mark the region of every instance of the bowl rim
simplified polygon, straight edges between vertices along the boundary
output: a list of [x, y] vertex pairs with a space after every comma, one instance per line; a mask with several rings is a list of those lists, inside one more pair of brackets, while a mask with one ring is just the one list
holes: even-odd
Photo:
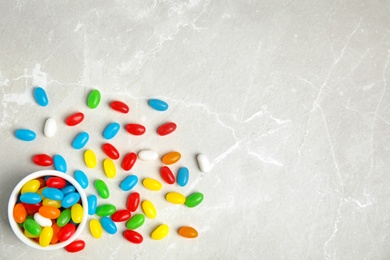
[[[66, 173], [54, 170], [40, 170], [27, 175], [17, 184], [11, 193], [8, 204], [8, 218], [11, 228], [16, 236], [24, 243], [33, 248], [43, 250], [54, 250], [58, 249], [63, 248], [75, 240], [80, 234], [83, 230], [87, 222], [88, 214], [88, 203], [87, 198], [85, 192], [78, 182], [72, 177]], [[68, 181], [75, 187], [79, 194], [84, 209], [82, 221], [79, 224], [75, 232], [68, 240], [54, 244], [51, 244], [45, 247], [40, 246], [40, 245], [24, 235], [17, 223], [14, 219], [13, 214], [13, 209], [17, 202], [19, 194], [23, 185], [27, 182], [31, 180], [39, 178], [46, 176], [53, 176], [60, 177]]]

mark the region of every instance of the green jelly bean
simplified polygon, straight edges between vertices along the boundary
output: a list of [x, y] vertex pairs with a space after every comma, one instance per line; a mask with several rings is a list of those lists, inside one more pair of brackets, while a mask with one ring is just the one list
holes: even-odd
[[116, 207], [112, 204], [104, 204], [102, 205], [97, 207], [96, 212], [95, 214], [101, 217], [108, 216], [112, 215], [116, 210]]
[[100, 197], [103, 197], [101, 198], [105, 199], [109, 198], [110, 194], [109, 190], [106, 184], [103, 180], [99, 179], [94, 182], [94, 185]]
[[92, 109], [96, 108], [99, 104], [101, 99], [101, 95], [99, 91], [100, 90], [94, 89], [89, 93], [87, 103], [89, 108], [90, 107]]
[[71, 210], [69, 209], [65, 209], [67, 210], [62, 211], [58, 218], [56, 222], [59, 227], [63, 227], [64, 226], [70, 221], [71, 217]]
[[198, 192], [195, 192], [186, 198], [185, 205], [190, 208], [198, 206], [203, 200], [204, 197], [202, 193]]
[[35, 236], [39, 236], [42, 230], [41, 226], [34, 220], [32, 219], [26, 219], [23, 224], [24, 229], [25, 229], [31, 234]]
[[142, 214], [136, 214], [127, 221], [126, 225], [128, 229], [133, 230], [138, 228], [143, 225], [143, 224], [145, 220], [145, 216]]

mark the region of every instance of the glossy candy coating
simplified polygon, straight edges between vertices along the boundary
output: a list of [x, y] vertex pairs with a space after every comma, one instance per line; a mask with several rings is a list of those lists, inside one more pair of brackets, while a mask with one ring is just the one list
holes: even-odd
[[104, 230], [108, 233], [111, 234], [115, 234], [117, 232], [117, 228], [115, 224], [111, 219], [112, 218], [106, 217], [102, 217], [100, 220], [101, 225]]
[[148, 200], [146, 200], [142, 202], [142, 208], [144, 213], [147, 217], [152, 219], [156, 218], [157, 214], [157, 212], [152, 202]]
[[40, 87], [35, 87], [33, 92], [34, 98], [37, 104], [44, 107], [48, 105], [48, 98], [46, 93], [44, 89]]
[[37, 192], [40, 186], [40, 182], [38, 180], [34, 179], [35, 180], [31, 180], [27, 182], [22, 186], [21, 190], [21, 194], [23, 194], [27, 192]]
[[116, 210], [116, 207], [112, 204], [104, 204], [97, 207], [96, 212], [95, 214], [101, 217], [108, 216], [112, 215]]
[[84, 147], [87, 143], [89, 139], [89, 134], [86, 132], [80, 132], [74, 139], [72, 143], [72, 146], [73, 148], [78, 150]]
[[34, 217], [34, 220], [42, 227], [48, 226], [52, 226], [52, 222], [51, 219], [44, 217], [38, 212], [36, 212], [33, 217]]
[[145, 220], [145, 216], [142, 214], [136, 214], [127, 221], [126, 226], [128, 229], [133, 230], [138, 228], [143, 225]]
[[156, 240], [160, 240], [164, 238], [168, 235], [169, 231], [169, 227], [165, 224], [162, 224], [159, 226], [152, 232], [151, 237], [152, 239]]
[[76, 170], [74, 173], [74, 177], [76, 180], [84, 190], [85, 189], [88, 187], [89, 183], [88, 179], [86, 175], [83, 171], [79, 170]]
[[48, 118], [45, 122], [43, 132], [46, 137], [53, 137], [55, 134], [57, 129], [57, 125], [55, 119], [53, 118]]
[[31, 235], [35, 236], [39, 236], [42, 230], [41, 226], [33, 219], [31, 219], [27, 218], [23, 223], [23, 228], [28, 231]]
[[111, 122], [113, 123], [108, 124], [104, 130], [103, 133], [103, 137], [108, 140], [109, 140], [115, 137], [118, 132], [119, 132], [120, 128], [120, 127], [119, 123], [115, 122]]
[[58, 241], [58, 233], [61, 228], [55, 223], [53, 223], [52, 227], [53, 231], [53, 235], [51, 240], [50, 243], [53, 244], [57, 243]]
[[70, 209], [66, 209], [62, 211], [56, 221], [57, 225], [60, 227], [62, 227], [69, 223], [69, 222], [71, 218], [71, 211]]
[[111, 219], [115, 222], [123, 222], [129, 220], [129, 219], [131, 216], [131, 214], [129, 210], [125, 209], [122, 209], [115, 212], [111, 215]]
[[115, 100], [110, 103], [110, 107], [114, 110], [125, 114], [129, 112], [129, 108], [128, 105], [121, 101]]
[[52, 239], [53, 235], [53, 228], [50, 226], [44, 226], [39, 237], [39, 245], [43, 247], [49, 246]]
[[148, 161], [155, 160], [158, 158], [158, 153], [156, 151], [148, 149], [144, 149], [146, 150], [140, 150], [142, 151], [138, 152], [138, 158], [144, 161]]
[[57, 219], [59, 216], [61, 212], [58, 208], [56, 208], [49, 206], [41, 206], [38, 211], [40, 215], [41, 215], [46, 218], [53, 219]]
[[116, 167], [114, 163], [111, 159], [108, 158], [103, 161], [103, 165], [104, 171], [107, 177], [112, 179], [113, 178], [116, 176]]
[[37, 193], [30, 192], [26, 192], [26, 193], [20, 195], [20, 201], [27, 204], [34, 204], [38, 203], [42, 201], [42, 197]]
[[26, 141], [33, 141], [36, 137], [36, 133], [34, 131], [27, 129], [17, 129], [15, 132], [15, 137], [19, 139], [19, 140]]
[[203, 200], [204, 196], [203, 194], [199, 192], [195, 192], [186, 198], [185, 205], [190, 208], [198, 206]]
[[13, 216], [16, 222], [20, 224], [21, 223], [23, 223], [26, 219], [27, 213], [25, 208], [22, 203], [17, 203], [14, 207], [13, 212]]
[[158, 127], [157, 131], [158, 135], [163, 136], [165, 136], [175, 131], [177, 127], [177, 125], [173, 122], [169, 122], [164, 124], [163, 124]]
[[59, 230], [58, 235], [58, 240], [62, 242], [67, 240], [74, 234], [76, 230], [76, 226], [74, 224], [70, 223], [67, 224]]
[[177, 182], [179, 186], [183, 187], [188, 183], [189, 179], [189, 172], [188, 168], [185, 167], [181, 167], [178, 172], [177, 177]]
[[166, 183], [170, 184], [174, 184], [175, 182], [175, 177], [173, 173], [172, 172], [169, 167], [165, 166], [164, 166], [160, 168], [160, 173], [161, 177]]
[[143, 125], [139, 124], [130, 123], [125, 125], [125, 130], [129, 133], [133, 135], [139, 136], [144, 134], [146, 132], [146, 128]]
[[[29, 233], [25, 228], [23, 232], [26, 237], [31, 238], [36, 238], [40, 236], [36, 235], [33, 235]], [[22, 226], [23, 228], [23, 225]]]
[[87, 167], [90, 168], [95, 168], [97, 163], [97, 161], [95, 153], [91, 150], [90, 151], [89, 149], [84, 152], [84, 161]]
[[120, 157], [120, 153], [118, 151], [113, 145], [109, 143], [106, 143], [102, 145], [102, 149], [105, 154], [110, 158], [114, 160], [116, 160]]
[[101, 198], [105, 199], [109, 198], [110, 194], [109, 190], [106, 184], [103, 180], [99, 179], [94, 182], [94, 185], [100, 197], [103, 197]]
[[53, 200], [46, 198], [44, 198], [42, 202], [42, 205], [47, 206], [55, 207], [56, 208], [60, 208], [62, 205], [61, 201], [57, 200]]
[[161, 190], [162, 186], [162, 184], [158, 181], [154, 179], [150, 178], [145, 178], [142, 183], [143, 183], [143, 186], [148, 189], [153, 191], [157, 191]]
[[138, 192], [134, 192], [130, 194], [129, 195], [127, 199], [126, 208], [131, 212], [135, 212], [137, 209], [139, 205], [140, 201], [140, 194]]
[[67, 164], [65, 160], [61, 155], [57, 154], [55, 156], [54, 154], [53, 160], [54, 164], [54, 168], [58, 171], [63, 172], [65, 173], [67, 170]]
[[42, 194], [45, 198], [48, 198], [52, 200], [62, 200], [64, 197], [63, 193], [58, 189], [56, 188], [46, 187], [48, 188], [43, 189]]
[[101, 99], [101, 95], [99, 91], [100, 90], [94, 89], [89, 94], [87, 100], [87, 104], [89, 108], [94, 109], [99, 105]]
[[42, 166], [49, 166], [53, 165], [53, 160], [49, 155], [45, 154], [37, 154], [32, 157], [32, 161], [37, 165]]
[[199, 235], [198, 234], [197, 230], [189, 226], [185, 226], [181, 227], [178, 231], [179, 235], [186, 238], [195, 238]]
[[71, 208], [71, 218], [73, 222], [77, 224], [81, 223], [83, 217], [84, 211], [83, 207], [80, 204], [76, 203]]
[[143, 242], [143, 238], [141, 234], [135, 231], [131, 230], [125, 230], [123, 233], [124, 238], [130, 242], [135, 244], [139, 244]]
[[72, 253], [78, 252], [84, 249], [85, 247], [85, 242], [82, 240], [74, 240], [74, 241], [67, 245], [65, 248], [66, 251]]
[[103, 229], [102, 226], [99, 221], [95, 219], [91, 219], [89, 224], [89, 228], [91, 233], [94, 238], [99, 238], [101, 237], [103, 233]]
[[65, 179], [53, 176], [51, 177], [49, 177], [46, 181], [46, 186], [48, 187], [60, 189], [64, 188], [66, 186], [66, 182]]
[[120, 187], [123, 191], [128, 191], [135, 187], [138, 182], [138, 177], [135, 175], [129, 175], [121, 182]]
[[[22, 203], [25, 208], [28, 215], [32, 215], [36, 213], [42, 205], [42, 203], [41, 202], [37, 203], [26, 203], [22, 202]], [[40, 198], [42, 198], [41, 195]]]
[[68, 194], [69, 194], [76, 191], [75, 187], [72, 185], [69, 185], [65, 186], [65, 187], [61, 189], [61, 191], [64, 195], [64, 197]]
[[200, 170], [200, 171], [206, 173], [210, 171], [211, 167], [210, 163], [207, 157], [203, 154], [198, 154], [197, 156], [197, 160], [198, 166]]
[[63, 200], [62, 201], [62, 207], [67, 208], [69, 208], [75, 204], [80, 200], [80, 196], [79, 193], [75, 192], [71, 192], [64, 196]]
[[121, 166], [123, 170], [127, 171], [131, 170], [131, 169], [134, 165], [137, 159], [137, 155], [135, 153], [131, 152], [127, 154], [126, 154], [122, 161], [122, 162]]
[[161, 161], [165, 164], [170, 165], [175, 163], [180, 160], [181, 156], [181, 154], [179, 152], [173, 151], [174, 152], [170, 152], [164, 155], [161, 159]]
[[169, 107], [167, 103], [159, 99], [150, 99], [148, 102], [149, 106], [154, 109], [158, 111], [166, 111]]
[[180, 193], [176, 192], [170, 192], [166, 194], [166, 200], [174, 204], [184, 204], [186, 200], [186, 197]]
[[83, 121], [84, 119], [84, 114], [80, 112], [76, 112], [78, 113], [75, 113], [69, 116], [65, 119], [65, 124], [69, 126], [73, 126], [77, 125]]
[[96, 213], [97, 205], [97, 197], [94, 195], [89, 195], [87, 199], [88, 203], [88, 214], [90, 215], [94, 215]]

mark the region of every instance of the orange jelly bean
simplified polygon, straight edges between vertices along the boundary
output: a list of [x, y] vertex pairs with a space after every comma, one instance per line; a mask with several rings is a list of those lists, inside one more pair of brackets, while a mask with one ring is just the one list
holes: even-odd
[[43, 206], [39, 208], [39, 213], [44, 217], [51, 219], [56, 219], [60, 215], [61, 211], [57, 208], [49, 206]]
[[180, 160], [181, 156], [182, 155], [178, 152], [174, 151], [175, 152], [170, 152], [164, 155], [161, 160], [163, 163], [168, 165], [173, 164]]
[[191, 227], [187, 226], [185, 226], [181, 227], [178, 231], [179, 235], [186, 238], [195, 238], [199, 235], [198, 234], [197, 230]]
[[61, 228], [57, 225], [58, 224], [54, 222], [52, 225], [53, 233], [52, 239], [51, 239], [50, 243], [52, 244], [56, 244], [58, 241], [58, 233]]
[[17, 203], [14, 208], [13, 212], [13, 216], [16, 222], [19, 223], [23, 223], [25, 221], [27, 214], [26, 210], [22, 203]]

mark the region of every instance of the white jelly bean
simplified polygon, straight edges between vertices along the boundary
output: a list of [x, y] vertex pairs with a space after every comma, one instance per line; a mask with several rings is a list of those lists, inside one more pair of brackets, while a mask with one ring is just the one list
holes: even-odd
[[203, 154], [198, 154], [197, 156], [197, 160], [200, 171], [204, 172], [205, 173], [210, 171], [210, 163], [207, 157]]
[[39, 213], [38, 212], [34, 214], [34, 220], [42, 227], [48, 226], [52, 226], [52, 222], [51, 219], [44, 217]]
[[147, 161], [156, 160], [158, 158], [158, 154], [157, 152], [153, 150], [145, 149], [146, 150], [141, 150], [138, 154], [138, 158], [142, 160]]
[[48, 118], [45, 123], [44, 128], [44, 135], [48, 137], [53, 137], [55, 134], [57, 129], [57, 125], [55, 120], [52, 118]]

